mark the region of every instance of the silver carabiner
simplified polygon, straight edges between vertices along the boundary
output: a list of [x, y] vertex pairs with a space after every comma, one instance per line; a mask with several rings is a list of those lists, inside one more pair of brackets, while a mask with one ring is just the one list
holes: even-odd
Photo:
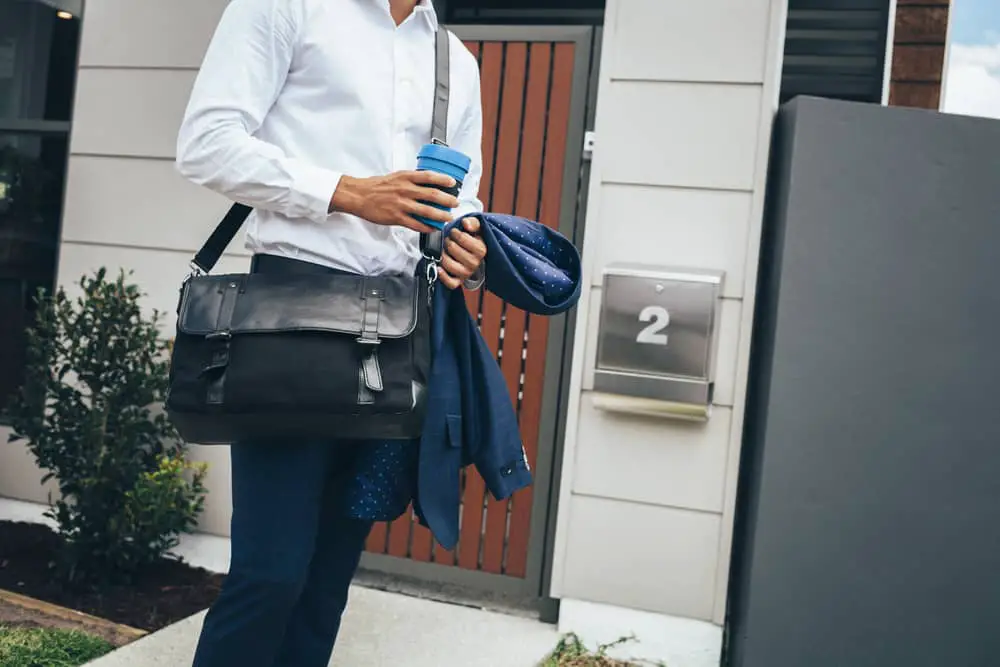
[[428, 305], [432, 305], [435, 285], [439, 279], [437, 262], [428, 258], [426, 270], [426, 277], [428, 285]]

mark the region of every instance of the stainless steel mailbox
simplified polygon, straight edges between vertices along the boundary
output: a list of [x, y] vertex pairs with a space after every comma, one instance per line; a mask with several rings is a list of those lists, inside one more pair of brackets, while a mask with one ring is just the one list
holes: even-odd
[[714, 386], [717, 328], [725, 273], [701, 269], [667, 268], [633, 264], [614, 264], [605, 269], [595, 377], [595, 404], [602, 409], [706, 422], [710, 416]]

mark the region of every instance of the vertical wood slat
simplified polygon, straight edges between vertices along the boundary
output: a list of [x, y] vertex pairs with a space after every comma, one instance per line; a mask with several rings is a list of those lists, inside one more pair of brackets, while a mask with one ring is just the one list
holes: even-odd
[[[497, 146], [491, 212], [513, 213], [517, 191], [527, 68], [528, 45], [524, 43], [508, 43], [507, 48]], [[492, 350], [507, 352], [501, 357], [501, 370], [516, 363], [518, 377], [520, 373], [520, 340], [511, 340], [519, 337], [523, 339], [523, 314], [509, 308], [495, 295], [487, 293], [484, 298], [491, 310], [491, 315], [498, 312], [506, 314], [503, 342], [488, 329], [485, 313], [483, 333]], [[503, 555], [507, 531], [507, 502], [495, 500], [487, 494], [485, 525], [482, 547], [482, 570], [495, 574], [502, 573]], [[512, 400], [517, 400], [516, 388]]]
[[411, 508], [405, 516], [412, 516], [411, 551], [410, 558], [415, 561], [422, 562], [430, 562], [432, 558], [433, 540], [433, 536], [428, 528], [420, 525], [415, 513]]
[[[483, 175], [480, 188], [480, 198], [488, 210], [492, 209], [493, 181], [495, 170], [496, 135], [498, 124], [504, 57], [504, 44], [497, 42], [487, 42], [480, 46], [481, 74], [481, 92], [483, 108]], [[465, 569], [476, 570], [479, 566], [480, 539], [482, 528], [485, 485], [480, 475], [472, 468], [465, 471], [465, 485], [462, 497], [462, 516], [457, 557], [458, 566]], [[489, 295], [483, 294], [481, 300], [473, 302], [482, 312], [473, 312], [474, 317], [481, 316], [481, 331], [493, 350], [498, 339], [500, 320], [499, 303], [490, 303]]]
[[387, 524], [383, 522], [379, 522], [374, 525], [367, 539], [366, 546], [366, 550], [373, 553], [381, 554], [385, 554], [388, 534], [388, 528]]
[[403, 558], [407, 558], [409, 550], [411, 527], [411, 514], [408, 510], [400, 517], [389, 524], [389, 532], [387, 553], [392, 556]]
[[[492, 167], [492, 161], [487, 161], [486, 150], [486, 135], [493, 135], [493, 130], [492, 126], [487, 125], [487, 120], [484, 112], [483, 129], [483, 175], [481, 179], [481, 183], [480, 190], [478, 194], [480, 201], [485, 202], [489, 191], [488, 187], [485, 187], [483, 181]], [[474, 319], [476, 319], [480, 310], [480, 292], [467, 290], [465, 294], [467, 306], [471, 313]], [[479, 63], [480, 69], [482, 71], [483, 48], [481, 42], [467, 42], [466, 46]]]
[[[563, 184], [575, 51], [574, 45], [559, 44], [546, 62], [546, 91], [549, 99], [538, 102], [548, 113], [540, 119], [537, 143], [544, 148], [544, 159], [539, 150], [538, 179], [533, 200], [524, 203], [533, 205], [533, 218], [553, 228], [558, 228], [561, 215]], [[529, 463], [534, 469], [538, 458], [539, 445], [538, 441], [546, 367], [549, 321], [542, 317], [527, 317], [527, 338], [524, 363], [524, 377], [519, 414], [520, 432]], [[508, 553], [505, 574], [514, 577], [525, 577], [527, 573], [532, 508], [534, 503], [533, 487], [529, 487], [512, 498]], [[526, 123], [526, 135], [535, 131], [530, 123]], [[547, 77], [551, 64], [551, 82]]]

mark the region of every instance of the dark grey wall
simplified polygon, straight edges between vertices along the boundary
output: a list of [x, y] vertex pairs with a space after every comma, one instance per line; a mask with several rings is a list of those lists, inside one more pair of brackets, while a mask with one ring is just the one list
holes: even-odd
[[736, 667], [996, 667], [1000, 661], [1000, 280], [1000, 122], [802, 97], [783, 108], [778, 120], [755, 337], [726, 660]]

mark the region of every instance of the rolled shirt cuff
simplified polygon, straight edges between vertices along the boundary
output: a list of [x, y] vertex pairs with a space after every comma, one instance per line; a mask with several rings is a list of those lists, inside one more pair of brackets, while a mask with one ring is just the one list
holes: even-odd
[[344, 173], [329, 170], [324, 168], [308, 165], [303, 167], [297, 175], [294, 182], [294, 192], [292, 217], [301, 217], [309, 219], [315, 222], [322, 222], [329, 218], [331, 201]]
[[472, 275], [464, 283], [464, 287], [466, 290], [473, 291], [479, 290], [485, 282], [485, 258], [484, 260]]

